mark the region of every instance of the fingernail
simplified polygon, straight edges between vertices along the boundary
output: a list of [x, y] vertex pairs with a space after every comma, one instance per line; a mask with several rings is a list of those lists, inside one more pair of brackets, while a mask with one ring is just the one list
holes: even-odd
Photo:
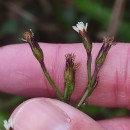
[[13, 124], [14, 130], [49, 130], [68, 130], [70, 125], [70, 118], [64, 111], [54, 104], [48, 101], [43, 98], [38, 98], [40, 99], [32, 99], [28, 101], [27, 101], [18, 107], [14, 112], [11, 117], [12, 121], [13, 119]]

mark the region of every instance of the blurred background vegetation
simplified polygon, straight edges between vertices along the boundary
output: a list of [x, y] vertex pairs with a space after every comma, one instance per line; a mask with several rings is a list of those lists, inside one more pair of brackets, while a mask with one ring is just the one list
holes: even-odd
[[[72, 26], [76, 24], [79, 21], [88, 22], [89, 24], [88, 28], [90, 37], [93, 42], [101, 42], [103, 35], [112, 35], [116, 36], [116, 41], [123, 42], [130, 42], [130, 0], [5, 0], [7, 1], [1, 0], [0, 3], [0, 46], [8, 45], [14, 43], [18, 44], [21, 42], [19, 39], [22, 33], [26, 30], [32, 28], [35, 33], [36, 37], [39, 41], [53, 43], [66, 43], [81, 42], [81, 41], [77, 34], [72, 30]], [[17, 105], [27, 99], [23, 97], [13, 96], [8, 94], [0, 93], [0, 128], [2, 128], [3, 120], [8, 118], [10, 114], [14, 109]], [[110, 109], [101, 107], [97, 107], [89, 106], [83, 110], [88, 114], [92, 116], [93, 118], [98, 120], [101, 119], [109, 118], [117, 116], [130, 115], [130, 111], [123, 109]]]

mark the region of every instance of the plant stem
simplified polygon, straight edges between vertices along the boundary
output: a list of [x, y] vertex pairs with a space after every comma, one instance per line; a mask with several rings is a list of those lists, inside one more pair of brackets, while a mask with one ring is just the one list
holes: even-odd
[[85, 92], [83, 96], [80, 101], [76, 107], [76, 108], [80, 108], [81, 106], [87, 98], [89, 95], [89, 90], [90, 92], [89, 88], [90, 89], [89, 85]]
[[88, 76], [88, 84], [92, 83], [91, 82], [91, 68], [92, 56], [90, 51], [89, 53], [87, 53], [88, 58], [87, 63]]
[[87, 88], [83, 96], [79, 102], [77, 106], [77, 108], [81, 108], [79, 107], [84, 103], [87, 98], [88, 97], [89, 97], [91, 90], [92, 92], [91, 83], [91, 68], [92, 56], [90, 51], [89, 53], [87, 53], [88, 58], [87, 63], [88, 77], [88, 81]]
[[77, 108], [81, 108], [80, 107], [91, 94], [96, 86], [98, 82], [97, 79], [96, 81], [97, 75], [98, 73], [100, 68], [97, 67], [99, 66], [95, 66], [95, 69], [93, 75], [91, 79], [90, 84], [88, 84], [88, 87], [85, 92], [82, 98], [79, 103], [78, 102]]
[[44, 63], [45, 62], [41, 63], [41, 67], [48, 81], [54, 90], [59, 99], [63, 101], [64, 99], [58, 88], [56, 86], [52, 80], [48, 72], [47, 71], [46, 67]]
[[68, 98], [69, 94], [69, 87], [70, 87], [68, 83], [65, 84], [64, 97], [64, 101], [67, 102], [69, 97]]
[[97, 66], [95, 66], [95, 68], [91, 81], [91, 86], [93, 86], [96, 80], [97, 76], [98, 73], [100, 68]]

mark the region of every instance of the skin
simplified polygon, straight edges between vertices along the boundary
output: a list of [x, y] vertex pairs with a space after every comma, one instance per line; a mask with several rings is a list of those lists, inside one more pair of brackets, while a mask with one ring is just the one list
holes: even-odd
[[[0, 77], [0, 91], [17, 95], [23, 96], [34, 97], [33, 98], [23, 103], [15, 109], [10, 118], [13, 121], [15, 130], [54, 130], [130, 130], [130, 117], [124, 117], [105, 120], [99, 121], [95, 121], [90, 117], [84, 114], [78, 110], [64, 103], [54, 99], [56, 96], [53, 90], [49, 84], [46, 80], [41, 70], [40, 66], [36, 60], [33, 56], [31, 50], [27, 44], [23, 44], [19, 45], [13, 45], [2, 47], [0, 49]], [[97, 87], [89, 98], [88, 100], [88, 104], [99, 106], [112, 107], [125, 108], [130, 109], [130, 48], [129, 44], [118, 43], [118, 44], [112, 47], [103, 66], [98, 75], [99, 77], [99, 82]], [[63, 92], [63, 88], [64, 84], [63, 76], [65, 65], [65, 60], [64, 55], [68, 53], [76, 53], [76, 62], [80, 62], [81, 66], [76, 73], [76, 88], [73, 95], [71, 100], [75, 102], [79, 101], [86, 86], [87, 81], [86, 72], [87, 74], [86, 65], [86, 53], [82, 44], [57, 44], [41, 44], [42, 49], [44, 52], [45, 62], [48, 70], [58, 88]], [[102, 44], [94, 44], [92, 54], [94, 60]], [[94, 68], [94, 61], [92, 65], [92, 71]]]

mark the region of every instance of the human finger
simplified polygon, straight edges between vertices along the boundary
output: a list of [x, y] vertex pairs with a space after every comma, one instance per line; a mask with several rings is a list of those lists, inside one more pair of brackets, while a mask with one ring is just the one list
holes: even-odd
[[121, 118], [108, 119], [100, 121], [97, 122], [100, 124], [105, 128], [107, 129], [105, 130], [130, 130], [130, 118], [128, 117], [119, 117]]
[[[40, 66], [33, 56], [31, 50], [27, 44], [20, 45], [13, 45], [0, 48], [0, 72], [1, 76], [0, 81], [0, 90], [6, 92], [18, 95], [23, 95], [35, 97], [36, 96], [54, 97], [56, 96], [53, 90], [47, 81], [41, 70]], [[121, 107], [130, 108], [130, 94], [129, 96], [130, 90], [130, 61], [130, 45], [126, 44], [118, 44], [112, 48], [108, 54], [107, 58], [105, 62], [98, 75], [99, 79], [98, 85], [90, 97], [89, 96], [88, 103], [90, 104], [103, 106], [116, 107]], [[87, 78], [86, 59], [87, 59], [85, 50], [82, 44], [40, 44], [44, 52], [46, 66], [52, 78], [61, 91], [63, 92], [64, 84], [64, 80], [63, 75], [65, 67], [65, 60], [64, 55], [68, 53], [76, 53], [76, 62], [80, 62], [81, 64], [80, 68], [76, 71], [76, 84], [74, 93], [72, 96], [72, 100], [76, 102], [81, 98], [86, 87], [87, 82]], [[93, 59], [92, 70], [94, 70], [94, 60], [102, 44], [94, 44], [92, 53], [93, 55]]]

